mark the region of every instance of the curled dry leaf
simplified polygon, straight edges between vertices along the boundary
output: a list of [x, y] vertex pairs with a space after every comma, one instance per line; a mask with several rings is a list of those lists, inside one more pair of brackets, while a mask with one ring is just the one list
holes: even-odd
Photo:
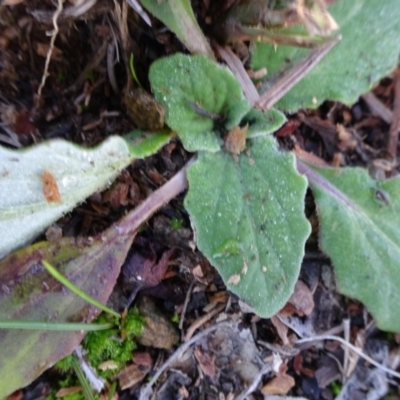
[[200, 347], [196, 347], [194, 353], [194, 355], [198, 362], [200, 367], [204, 374], [210, 377], [215, 377], [216, 371], [215, 359], [215, 355], [211, 354], [211, 352], [207, 353], [207, 352], [202, 350]]
[[229, 152], [235, 155], [239, 155], [243, 151], [245, 150], [246, 146], [246, 136], [248, 127], [247, 123], [242, 129], [238, 126], [234, 127], [227, 135], [224, 140], [225, 149]]
[[45, 170], [41, 176], [43, 194], [47, 202], [60, 202], [61, 198], [56, 179], [54, 177], [49, 171]]
[[287, 394], [292, 387], [295, 386], [295, 382], [294, 378], [289, 375], [284, 374], [277, 376], [267, 383], [261, 390], [262, 394], [267, 395], [283, 395]]
[[120, 371], [117, 376], [119, 381], [120, 386], [122, 390], [129, 388], [142, 381], [147, 374], [151, 370], [151, 365], [146, 366], [134, 364], [130, 364], [132, 365], [127, 366]]
[[286, 374], [288, 368], [286, 363], [282, 363], [279, 367], [279, 369], [276, 376], [272, 379], [265, 385], [262, 387], [261, 392], [265, 395], [283, 395], [287, 394], [290, 389], [295, 385], [295, 379], [291, 376]]
[[298, 280], [295, 285], [294, 291], [284, 308], [279, 313], [285, 315], [290, 315], [296, 313], [301, 316], [306, 315], [310, 315], [313, 310], [314, 306], [313, 296], [309, 288], [302, 281]]

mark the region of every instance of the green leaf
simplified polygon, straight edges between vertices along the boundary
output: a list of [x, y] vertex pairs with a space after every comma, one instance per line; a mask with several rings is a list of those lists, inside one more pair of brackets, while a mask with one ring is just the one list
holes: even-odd
[[293, 155], [279, 151], [272, 136], [247, 141], [247, 148], [236, 162], [230, 153], [223, 152], [213, 153], [203, 152], [199, 154], [199, 160], [188, 169], [189, 190], [185, 203], [197, 235], [198, 247], [218, 270], [230, 290], [246, 302], [262, 317], [269, 317], [279, 311], [293, 292], [294, 285], [297, 279], [304, 250], [304, 243], [310, 232], [310, 226], [304, 215], [303, 204], [307, 184], [305, 179], [296, 172]]
[[173, 136], [171, 132], [166, 130], [162, 130], [158, 132], [145, 133], [141, 130], [137, 129], [124, 136], [124, 138], [127, 143], [130, 154], [136, 159], [142, 159], [154, 154], [165, 145], [170, 141]]
[[[0, 147], [0, 232], [5, 232], [0, 243], [0, 258], [15, 249], [27, 244], [51, 224], [95, 192], [110, 184], [115, 177], [136, 158], [146, 156], [156, 151], [170, 139], [166, 133], [159, 133], [135, 138], [134, 142], [130, 144], [120, 137], [116, 136], [108, 138], [104, 143], [93, 149], [86, 149], [62, 140], [52, 140], [21, 151], [12, 150]], [[56, 182], [60, 195], [60, 202], [48, 202], [44, 196], [42, 176], [45, 171], [49, 172]]]
[[365, 304], [382, 330], [400, 332], [399, 307], [400, 299], [400, 178], [383, 181], [375, 181], [362, 168], [345, 168], [340, 170], [329, 168], [311, 168], [303, 164], [299, 164], [299, 170], [307, 175], [316, 201], [319, 218], [321, 248], [331, 259], [335, 268], [338, 290], [349, 297], [355, 298]]
[[121, 318], [121, 315], [90, 296], [78, 287], [71, 282], [58, 271], [55, 267], [45, 260], [42, 260], [42, 264], [48, 273], [52, 276], [65, 287], [74, 293], [82, 298], [82, 299], [103, 311], [108, 313], [113, 316], [117, 318]]
[[[317, 66], [278, 103], [279, 107], [287, 110], [296, 111], [300, 108], [315, 108], [326, 99], [335, 100], [348, 104], [354, 103], [361, 94], [367, 92], [383, 77], [392, 71], [397, 66], [400, 49], [400, 42], [398, 38], [400, 34], [400, 9], [398, 0], [387, 0], [383, 2], [379, 0], [358, 0], [350, 1], [340, 0], [329, 7], [329, 11], [339, 25], [342, 39]], [[267, 67], [269, 77], [282, 70], [289, 64], [294, 64], [306, 54], [307, 50], [293, 47], [281, 46], [277, 48], [267, 44], [257, 44], [252, 59], [252, 69]]]
[[150, 69], [149, 76], [153, 92], [157, 99], [166, 108], [166, 121], [169, 127], [176, 131], [180, 137], [186, 150], [193, 152], [200, 150], [218, 151], [221, 145], [220, 126], [228, 131], [237, 126], [250, 109], [250, 105], [244, 97], [239, 84], [229, 70], [211, 61], [206, 56], [189, 56], [179, 54], [154, 62]]
[[93, 331], [109, 329], [113, 326], [108, 323], [101, 324], [95, 323], [66, 323], [60, 322], [56, 323], [37, 321], [6, 320], [0, 320], [0, 329], [15, 329], [22, 330], [20, 329], [31, 330], [40, 330], [45, 331], [49, 330], [58, 331]]
[[[120, 235], [117, 227], [113, 226], [99, 236], [92, 238], [64, 238], [56, 242], [41, 242], [11, 254], [0, 261], [0, 320], [15, 320], [53, 322], [91, 322], [101, 311], [87, 302], [63, 286], [42, 267], [42, 260], [46, 260], [56, 267], [68, 280], [95, 299], [104, 304], [110, 295], [120, 271], [121, 266], [131, 245], [134, 235]], [[37, 330], [14, 330], [0, 329], [0, 340], [1, 355], [0, 362], [0, 373], [2, 380], [0, 387], [0, 398], [4, 397], [15, 390], [28, 384], [56, 362], [71, 353], [86, 335], [83, 331], [68, 332]]]
[[253, 109], [242, 119], [241, 124], [242, 126], [248, 124], [249, 126], [247, 132], [247, 138], [254, 138], [269, 135], [278, 130], [287, 120], [284, 114], [279, 111], [275, 109], [267, 110], [263, 112], [257, 109]]
[[165, 0], [161, 1], [157, 0], [142, 0], [141, 2], [144, 7], [157, 18], [163, 22], [171, 31], [173, 31], [191, 53], [199, 54], [203, 54], [207, 56], [211, 59], [214, 59], [214, 54], [196, 20], [189, 0]]

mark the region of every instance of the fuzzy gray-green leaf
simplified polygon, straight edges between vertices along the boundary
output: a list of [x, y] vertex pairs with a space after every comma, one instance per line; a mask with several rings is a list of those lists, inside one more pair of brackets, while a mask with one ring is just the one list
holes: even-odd
[[[349, 104], [354, 103], [360, 95], [368, 91], [383, 77], [396, 67], [400, 50], [400, 43], [399, 39], [400, 31], [400, 9], [398, 0], [351, 0], [340, 0], [329, 7], [329, 11], [339, 25], [342, 39], [317, 66], [278, 103], [279, 107], [287, 110], [296, 111], [300, 108], [314, 108], [327, 99], [340, 101]], [[289, 64], [296, 64], [308, 51], [297, 47], [282, 46], [277, 47], [261, 43], [256, 46], [252, 60], [252, 69], [258, 69], [264, 67], [268, 68], [268, 78], [279, 72]]]
[[297, 279], [304, 250], [304, 243], [310, 232], [309, 224], [304, 215], [303, 204], [307, 181], [294, 169], [294, 155], [278, 151], [273, 137], [263, 137], [248, 141], [246, 151], [241, 154], [237, 162], [231, 154], [224, 152], [199, 154], [199, 160], [188, 169], [189, 191], [185, 203], [197, 235], [197, 243], [199, 248], [219, 271], [229, 289], [250, 305], [261, 316], [268, 317], [280, 310], [290, 296]]
[[375, 181], [361, 168], [348, 168], [340, 170], [328, 168], [311, 168], [300, 163], [300, 170], [306, 173], [315, 197], [318, 211], [320, 227], [320, 247], [331, 258], [334, 265], [338, 288], [341, 293], [359, 300], [367, 306], [381, 329], [389, 331], [400, 332], [400, 321], [398, 317], [400, 310], [400, 194], [400, 178], [383, 181]]
[[184, 146], [188, 151], [194, 152], [199, 150], [218, 151], [222, 143], [220, 136], [220, 128], [229, 130], [238, 125], [250, 109], [250, 105], [244, 97], [240, 86], [229, 70], [211, 61], [206, 57], [201, 55], [195, 56], [189, 56], [179, 54], [156, 61], [151, 67], [149, 76], [153, 92], [157, 99], [166, 109], [166, 121], [169, 127], [176, 131], [181, 139]]

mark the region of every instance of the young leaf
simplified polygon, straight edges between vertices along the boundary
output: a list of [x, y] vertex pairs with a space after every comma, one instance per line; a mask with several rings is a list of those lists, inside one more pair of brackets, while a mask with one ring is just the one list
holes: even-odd
[[293, 155], [279, 151], [272, 137], [264, 137], [248, 141], [247, 150], [240, 155], [238, 161], [230, 154], [224, 152], [212, 153], [200, 152], [198, 161], [188, 169], [189, 190], [185, 203], [197, 235], [197, 243], [199, 248], [219, 271], [229, 289], [254, 308], [255, 312], [263, 317], [269, 317], [277, 312], [285, 303], [292, 293], [299, 271], [304, 251], [304, 244], [310, 232], [310, 226], [304, 215], [303, 204], [307, 184], [305, 179], [296, 172]]
[[196, 20], [189, 0], [175, 0], [171, 2], [170, 0], [161, 1], [157, 0], [142, 0], [141, 2], [144, 7], [157, 18], [163, 22], [182, 42], [191, 53], [199, 54], [203, 54], [207, 56], [211, 59], [214, 59], [214, 54]]
[[118, 175], [120, 171], [131, 163], [135, 159], [156, 151], [170, 139], [166, 133], [155, 134], [137, 139], [131, 144], [117, 136], [111, 137], [99, 146], [93, 149], [85, 149], [62, 140], [52, 140], [21, 151], [12, 150], [0, 147], [0, 232], [7, 232], [0, 242], [0, 258], [4, 256], [11, 251], [28, 243], [52, 223], [90, 195], [106, 186]]
[[269, 135], [276, 131], [286, 122], [286, 118], [284, 114], [279, 111], [275, 109], [271, 109], [264, 112], [256, 109], [251, 109], [247, 115], [241, 120], [241, 125], [249, 125], [247, 132], [247, 139], [263, 136]]
[[[100, 310], [87, 303], [80, 297], [67, 289], [47, 273], [41, 264], [44, 259], [50, 262], [69, 280], [101, 303], [106, 302], [114, 286], [122, 265], [133, 239], [133, 235], [119, 235], [116, 229], [113, 227], [97, 237], [91, 239], [77, 238], [64, 238], [57, 242], [42, 242], [14, 253], [0, 261], [0, 280], [2, 284], [0, 291], [0, 319], [22, 319], [27, 321], [64, 322], [89, 322], [99, 314]], [[70, 332], [11, 330], [1, 329], [0, 334], [0, 346], [2, 350], [0, 361], [0, 373], [2, 380], [0, 387], [0, 398], [6, 396], [13, 391], [28, 384], [56, 362], [72, 352], [86, 334], [82, 331]]]
[[250, 105], [244, 97], [240, 86], [229, 70], [211, 61], [206, 56], [189, 56], [179, 54], [154, 62], [150, 69], [149, 76], [153, 92], [157, 99], [166, 109], [166, 121], [169, 127], [176, 131], [180, 137], [185, 148], [189, 151], [194, 152], [199, 150], [218, 151], [221, 145], [220, 132], [221, 127], [230, 130], [236, 126], [250, 109]]
[[[363, 0], [357, 0], [351, 1], [339, 0], [329, 7], [329, 11], [337, 22], [339, 26], [342, 39], [317, 66], [278, 103], [279, 107], [287, 110], [296, 111], [300, 108], [314, 108], [327, 99], [340, 101], [349, 104], [354, 103], [361, 94], [367, 92], [384, 76], [391, 72], [397, 64], [400, 50], [400, 42], [398, 38], [400, 34], [400, 8], [397, 0], [371, 0], [367, 2]], [[267, 66], [270, 77], [283, 69], [290, 63], [295, 63], [305, 55], [307, 50], [293, 47], [281, 46], [277, 47], [263, 43], [256, 46], [252, 59], [252, 69], [258, 69]]]
[[359, 300], [365, 304], [374, 317], [381, 330], [400, 332], [399, 308], [400, 300], [400, 177], [384, 181], [374, 181], [364, 169], [356, 168], [335, 169], [327, 168], [312, 168], [299, 162], [299, 170], [306, 174], [314, 194], [319, 217], [321, 249], [330, 257], [334, 265], [338, 288], [341, 293]]

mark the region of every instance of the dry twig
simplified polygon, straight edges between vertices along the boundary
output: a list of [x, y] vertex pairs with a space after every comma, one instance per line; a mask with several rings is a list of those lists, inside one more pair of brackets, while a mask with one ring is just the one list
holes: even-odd
[[194, 332], [206, 322], [216, 315], [220, 313], [225, 307], [225, 304], [221, 304], [221, 305], [214, 308], [213, 310], [199, 318], [190, 326], [185, 336], [185, 341], [188, 341], [192, 336]]
[[389, 133], [389, 137], [388, 142], [387, 149], [393, 160], [397, 159], [396, 158], [397, 152], [398, 138], [400, 131], [400, 68], [397, 69], [394, 75], [394, 80], [395, 88], [393, 108], [393, 118]]
[[142, 390], [140, 394], [139, 400], [148, 400], [150, 397], [152, 392], [152, 388], [155, 383], [164, 372], [175, 360], [183, 354], [186, 350], [200, 339], [217, 330], [223, 327], [230, 327], [232, 322], [221, 322], [210, 327], [202, 331], [195, 336], [189, 341], [180, 346], [170, 358], [164, 363], [146, 386]]
[[265, 110], [269, 109], [278, 101], [303, 78], [307, 74], [320, 62], [341, 39], [340, 36], [329, 41], [325, 44], [311, 51], [305, 58], [295, 65], [273, 84], [273, 86], [263, 93], [259, 100], [255, 103], [255, 107]]
[[369, 107], [370, 111], [378, 116], [387, 123], [389, 124], [391, 123], [393, 119], [393, 115], [392, 111], [387, 108], [372, 92], [368, 92], [361, 96], [361, 97]]
[[241, 61], [232, 51], [228, 46], [222, 47], [217, 44], [214, 45], [222, 58], [227, 64], [234, 75], [240, 84], [247, 99], [252, 106], [259, 99], [259, 95], [256, 88], [251, 80], [244, 67]]
[[337, 341], [346, 346], [352, 351], [358, 355], [377, 368], [380, 369], [388, 374], [400, 379], [400, 373], [393, 370], [382, 365], [370, 357], [357, 347], [338, 336], [332, 335], [322, 335], [320, 336], [316, 336], [308, 338], [301, 339], [295, 342], [296, 346], [297, 345], [309, 342], [320, 341], [330, 340]]
[[44, 86], [47, 78], [49, 74], [48, 71], [51, 57], [54, 47], [55, 40], [58, 34], [59, 30], [57, 20], [63, 9], [63, 4], [64, 0], [58, 0], [57, 10], [54, 12], [52, 20], [54, 28], [52, 32], [47, 32], [46, 34], [51, 36], [50, 44], [49, 49], [47, 53], [44, 70], [41, 83], [38, 89], [37, 96], [37, 101], [36, 105], [38, 108], [40, 101], [41, 93]]

